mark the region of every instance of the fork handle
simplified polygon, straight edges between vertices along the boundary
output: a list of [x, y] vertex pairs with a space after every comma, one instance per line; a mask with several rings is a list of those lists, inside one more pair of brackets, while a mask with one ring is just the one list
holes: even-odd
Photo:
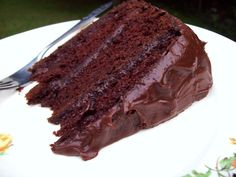
[[91, 12], [88, 16], [82, 18], [80, 21], [67, 31], [55, 40], [46, 46], [38, 55], [36, 60], [38, 61], [39, 60], [44, 56], [46, 52], [56, 44], [64, 39], [71, 34], [78, 30], [87, 25], [94, 20], [97, 16], [101, 14], [111, 7], [113, 4], [113, 2], [111, 1], [108, 2], [102, 5], [96, 9]]

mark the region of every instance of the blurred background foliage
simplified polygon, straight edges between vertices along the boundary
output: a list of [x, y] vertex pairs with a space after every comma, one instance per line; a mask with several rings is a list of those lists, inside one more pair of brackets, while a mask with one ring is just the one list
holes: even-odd
[[[106, 1], [104, 0], [37, 0], [0, 0], [0, 39], [14, 34], [42, 26], [60, 22], [79, 19], [89, 13], [93, 9]], [[184, 22], [205, 28], [221, 34], [236, 41], [236, 0], [188, 0], [190, 1], [182, 0], [148, 0], [152, 3], [169, 11], [169, 12], [183, 20]]]

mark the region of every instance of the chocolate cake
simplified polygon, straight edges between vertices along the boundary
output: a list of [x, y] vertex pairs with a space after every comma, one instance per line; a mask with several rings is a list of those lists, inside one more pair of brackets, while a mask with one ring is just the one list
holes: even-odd
[[32, 74], [31, 80], [39, 83], [26, 95], [29, 104], [39, 104], [53, 109], [53, 115], [47, 120], [54, 124], [60, 124], [60, 129], [54, 134], [59, 137], [58, 141], [51, 145], [52, 151], [59, 154], [81, 156], [84, 160], [93, 159], [101, 148], [143, 129], [153, 127], [172, 118], [184, 110], [194, 102], [199, 100], [206, 96], [212, 85], [211, 66], [207, 55], [204, 50], [204, 42], [200, 41], [190, 28], [178, 19], [167, 12], [152, 5], [142, 0], [128, 0], [115, 7], [99, 19], [56, 50], [49, 56], [35, 64], [31, 70]]

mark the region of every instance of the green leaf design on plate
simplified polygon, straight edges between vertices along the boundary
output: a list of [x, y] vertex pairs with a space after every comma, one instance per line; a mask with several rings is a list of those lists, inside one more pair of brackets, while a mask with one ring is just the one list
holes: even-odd
[[221, 171], [224, 170], [230, 170], [232, 167], [232, 163], [235, 159], [235, 158], [234, 156], [230, 157], [229, 158], [227, 157], [223, 158], [225, 159], [220, 160], [219, 165]]
[[235, 173], [233, 173], [236, 169], [236, 165], [235, 167], [236, 161], [236, 153], [229, 157], [226, 157], [220, 160], [217, 160], [215, 168], [211, 168], [207, 166], [205, 166], [209, 169], [205, 173], [199, 172], [195, 170], [194, 170], [190, 173], [183, 176], [181, 177], [209, 177], [214, 174], [218, 176], [219, 177], [235, 177], [236, 175]]
[[196, 171], [197, 170], [193, 170], [191, 174], [188, 174], [182, 177], [210, 177], [211, 173], [211, 171], [209, 168], [208, 171], [204, 173]]

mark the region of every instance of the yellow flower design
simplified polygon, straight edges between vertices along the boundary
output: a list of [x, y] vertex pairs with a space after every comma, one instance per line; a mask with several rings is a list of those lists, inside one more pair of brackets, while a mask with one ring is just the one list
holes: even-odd
[[230, 138], [230, 142], [231, 144], [235, 144], [236, 146], [236, 138]]
[[5, 151], [6, 153], [6, 151], [11, 145], [12, 141], [12, 137], [10, 135], [6, 134], [0, 134], [0, 154], [3, 154]]

